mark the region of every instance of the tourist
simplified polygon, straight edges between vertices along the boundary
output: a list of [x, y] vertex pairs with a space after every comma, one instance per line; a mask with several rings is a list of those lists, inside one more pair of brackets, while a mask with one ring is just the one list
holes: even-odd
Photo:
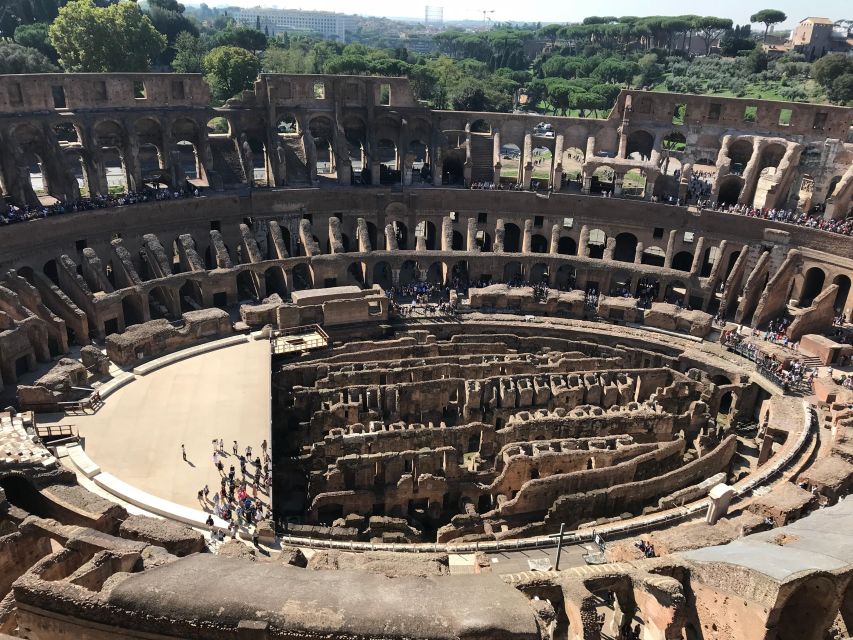
[[264, 439], [261, 444], [262, 453], [265, 455], [267, 452], [268, 445], [266, 439]]
[[238, 455], [238, 444], [236, 440], [234, 440], [233, 443], [232, 452], [233, 450], [233, 455], [236, 456]]
[[185, 446], [184, 444], [181, 444], [182, 457], [184, 461], [187, 461], [187, 457], [186, 453]]

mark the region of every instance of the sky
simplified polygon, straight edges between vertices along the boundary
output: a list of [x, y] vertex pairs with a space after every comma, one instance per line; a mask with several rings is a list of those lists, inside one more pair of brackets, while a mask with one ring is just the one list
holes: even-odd
[[[528, 0], [522, 3], [515, 0], [481, 0], [477, 2], [450, 2], [439, 0], [418, 3], [395, 0], [366, 0], [356, 3], [337, 0], [217, 0], [205, 0], [209, 6], [274, 7], [294, 9], [321, 10], [396, 18], [423, 18], [425, 5], [443, 6], [445, 20], [483, 20], [483, 10], [495, 11], [487, 15], [495, 21], [554, 22], [579, 22], [588, 15], [660, 15], [709, 14], [732, 18], [736, 24], [746, 24], [753, 13], [766, 8], [780, 9], [788, 15], [788, 20], [779, 28], [790, 28], [807, 16], [825, 17], [835, 20], [844, 18], [853, 19], [853, 9], [849, 0], [819, 0], [809, 3], [792, 0], [716, 0], [712, 2], [685, 2], [681, 0], [662, 0], [639, 2], [635, 0], [613, 0], [594, 4], [572, 0]], [[199, 4], [198, 0], [190, 0], [189, 4]]]

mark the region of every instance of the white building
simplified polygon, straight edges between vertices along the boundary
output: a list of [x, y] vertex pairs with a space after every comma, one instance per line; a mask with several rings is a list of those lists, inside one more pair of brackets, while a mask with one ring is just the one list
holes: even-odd
[[286, 32], [301, 32], [318, 34], [326, 38], [342, 41], [346, 41], [346, 31], [352, 27], [352, 17], [344, 14], [316, 11], [309, 11], [256, 7], [241, 10], [235, 17], [238, 22], [248, 27], [257, 28], [273, 36]]

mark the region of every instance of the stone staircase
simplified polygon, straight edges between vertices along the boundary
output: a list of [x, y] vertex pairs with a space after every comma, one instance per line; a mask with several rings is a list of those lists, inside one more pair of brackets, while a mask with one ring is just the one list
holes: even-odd
[[492, 181], [494, 177], [493, 154], [493, 137], [489, 134], [481, 134], [471, 133], [471, 157], [472, 165], [471, 178], [472, 182], [483, 181]]
[[311, 182], [306, 156], [301, 136], [285, 136], [281, 138], [283, 148], [285, 151], [285, 159], [287, 171], [287, 182], [289, 186], [308, 186]]
[[210, 147], [213, 158], [213, 169], [222, 179], [223, 187], [232, 187], [245, 183], [245, 178], [243, 168], [238, 155], [235, 143], [232, 139], [228, 138], [217, 139], [211, 136], [210, 141]]

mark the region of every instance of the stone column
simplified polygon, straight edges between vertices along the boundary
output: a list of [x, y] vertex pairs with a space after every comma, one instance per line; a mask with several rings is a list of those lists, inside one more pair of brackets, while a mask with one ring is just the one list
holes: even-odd
[[502, 159], [501, 152], [501, 135], [499, 130], [494, 130], [493, 139], [493, 181], [495, 184], [499, 184], [501, 180]]
[[743, 187], [738, 198], [738, 204], [743, 204], [747, 205], [751, 204], [754, 197], [755, 190], [760, 176], [759, 165], [761, 156], [768, 143], [763, 139], [753, 139], [754, 146], [752, 155], [744, 170], [743, 177]]
[[526, 254], [531, 253], [532, 230], [533, 226], [533, 221], [530, 219], [526, 219], [524, 225], [522, 244], [522, 253]]
[[521, 171], [520, 182], [524, 189], [528, 189], [531, 183], [533, 166], [532, 163], [532, 134], [526, 133], [524, 138], [521, 162]]
[[478, 250], [476, 242], [476, 232], [477, 234], [476, 221], [474, 218], [467, 218], [466, 243], [466, 250], [470, 252]]
[[634, 260], [634, 264], [642, 264], [642, 258], [644, 250], [644, 245], [642, 242], [638, 242], [636, 246]]
[[689, 276], [694, 277], [699, 275], [703, 265], [703, 261], [705, 240], [704, 236], [698, 238]]
[[393, 225], [389, 223], [386, 225], [385, 229], [386, 251], [394, 251], [398, 250], [398, 244]]
[[583, 257], [587, 257], [589, 252], [588, 247], [589, 230], [588, 225], [583, 225], [580, 232], [579, 241], [578, 239], [577, 255]]
[[[549, 252], [550, 254], [555, 255], [559, 253], [559, 244], [561, 233], [561, 228], [559, 224], [554, 224], [552, 227], [551, 234]], [[554, 271], [556, 274], [556, 269]]]
[[441, 242], [440, 247], [443, 251], [452, 251], [452, 221], [449, 216], [445, 216], [442, 220]]
[[496, 223], [495, 232], [492, 250], [495, 253], [503, 253], [504, 247], [505, 228], [503, 219], [498, 219]]
[[625, 174], [623, 173], [615, 172], [614, 177], [614, 185], [613, 194], [616, 196], [620, 196], [622, 193], [624, 178]]
[[582, 168], [582, 185], [581, 187], [582, 193], [589, 194], [591, 189], [592, 177], [592, 171], [586, 168]]
[[614, 255], [616, 241], [614, 237], [608, 237], [606, 241], [606, 245], [603, 254], [603, 259], [608, 260], [613, 260], [613, 253]]
[[564, 136], [561, 134], [557, 134], [555, 141], [555, 149], [553, 159], [551, 178], [551, 187], [553, 191], [557, 191], [560, 189], [562, 182], [563, 164], [562, 160], [563, 158]]
[[677, 231], [675, 230], [670, 231], [667, 245], [666, 249], [664, 267], [668, 269], [672, 267], [672, 263], [673, 259], [675, 242], [676, 242]]

